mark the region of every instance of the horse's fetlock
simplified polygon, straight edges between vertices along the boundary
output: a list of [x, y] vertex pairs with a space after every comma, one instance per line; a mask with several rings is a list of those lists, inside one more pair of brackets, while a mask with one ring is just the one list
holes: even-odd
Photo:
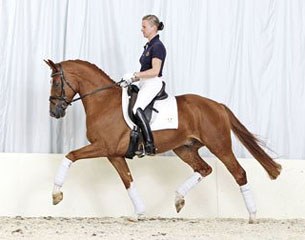
[[209, 166], [205, 167], [207, 168], [197, 170], [198, 174], [199, 173], [204, 177], [205, 177], [212, 173], [212, 168]]
[[73, 162], [75, 162], [77, 158], [77, 157], [74, 153], [73, 151], [71, 152], [70, 153], [66, 155], [66, 159], [67, 158]]
[[242, 169], [240, 173], [237, 174], [235, 178], [237, 183], [238, 183], [239, 186], [245, 185], [247, 182], [247, 178], [245, 170]]

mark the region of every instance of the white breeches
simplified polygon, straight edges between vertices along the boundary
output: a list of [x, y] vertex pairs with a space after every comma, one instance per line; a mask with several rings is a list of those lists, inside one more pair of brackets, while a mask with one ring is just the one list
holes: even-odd
[[136, 85], [140, 88], [136, 102], [133, 108], [133, 113], [135, 114], [137, 109], [140, 108], [141, 108], [143, 111], [158, 93], [161, 90], [162, 86], [162, 78], [157, 77], [153, 78], [143, 80], [140, 80]]

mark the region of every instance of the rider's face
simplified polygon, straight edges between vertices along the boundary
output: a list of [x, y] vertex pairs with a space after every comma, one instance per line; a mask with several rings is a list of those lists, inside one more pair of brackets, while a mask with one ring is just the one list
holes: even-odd
[[143, 20], [142, 23], [142, 27], [141, 31], [142, 31], [144, 37], [149, 39], [156, 34], [157, 31], [156, 26], [149, 24], [151, 23], [147, 20]]

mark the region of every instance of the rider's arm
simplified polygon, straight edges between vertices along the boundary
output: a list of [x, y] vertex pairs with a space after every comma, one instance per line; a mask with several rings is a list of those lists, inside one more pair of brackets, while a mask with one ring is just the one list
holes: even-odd
[[135, 72], [134, 75], [137, 80], [136, 81], [140, 79], [141, 77], [141, 79], [157, 77], [159, 75], [162, 63], [162, 62], [163, 61], [158, 58], [153, 58], [152, 61], [152, 68], [145, 71], [139, 72]]

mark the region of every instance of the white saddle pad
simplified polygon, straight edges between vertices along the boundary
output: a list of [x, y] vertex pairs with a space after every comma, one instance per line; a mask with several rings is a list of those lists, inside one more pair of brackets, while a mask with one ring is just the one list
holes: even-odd
[[[154, 103], [154, 107], [158, 112], [157, 114], [154, 110], [152, 113], [152, 117], [150, 122], [151, 130], [153, 131], [157, 130], [170, 129], [177, 129], [178, 127], [178, 115], [176, 98], [173, 96], [167, 96], [169, 97], [163, 100], [159, 100]], [[129, 100], [127, 92], [127, 88], [122, 88], [122, 105], [123, 115], [126, 122], [128, 126], [132, 129], [135, 125], [131, 120], [129, 117], [128, 112], [128, 108]]]

